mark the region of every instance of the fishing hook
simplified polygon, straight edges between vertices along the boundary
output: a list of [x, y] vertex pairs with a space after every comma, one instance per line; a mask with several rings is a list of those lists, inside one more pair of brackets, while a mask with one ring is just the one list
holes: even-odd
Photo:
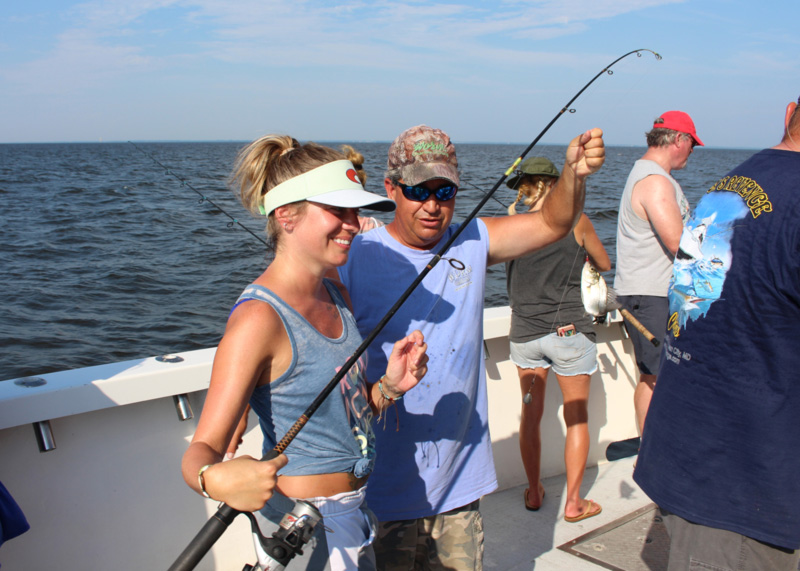
[[[609, 72], [611, 67], [624, 58], [634, 53], [641, 58], [641, 52], [649, 52], [654, 54], [658, 60], [662, 59], [660, 55], [650, 49], [638, 49], [629, 52], [618, 58], [591, 79], [556, 115], [527, 147], [476, 206], [405, 291], [325, 387], [272, 450], [262, 457], [262, 460], [269, 460], [281, 455], [331, 392], [336, 388], [341, 380], [358, 360], [416, 288], [441, 259], [451, 260], [442, 256], [509, 175], [550, 128], [580, 95], [598, 78], [605, 73]], [[210, 518], [169, 569], [169, 571], [188, 571], [195, 568], [202, 558], [224, 532], [236, 516], [241, 512], [223, 503], [214, 516]]]

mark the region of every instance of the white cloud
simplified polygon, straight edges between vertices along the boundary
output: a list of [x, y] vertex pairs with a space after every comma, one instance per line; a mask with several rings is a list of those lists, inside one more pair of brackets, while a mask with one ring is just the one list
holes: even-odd
[[[259, 130], [271, 124], [279, 107], [281, 123], [311, 131], [333, 132], [353, 116], [364, 133], [382, 132], [418, 115], [445, 118], [473, 140], [514, 140], [514, 124], [501, 134], [480, 129], [513, 115], [515, 106], [531, 106], [548, 116], [597, 71], [631, 48], [650, 47], [664, 53], [663, 63], [624, 61], [614, 69], [620, 74], [580, 102], [582, 114], [591, 109], [611, 126], [610, 134], [634, 131], [639, 142], [641, 117], [650, 118], [654, 106], [690, 105], [728, 118], [737, 102], [766, 99], [765, 89], [782, 93], [797, 74], [795, 16], [785, 10], [755, 10], [742, 0], [509, 0], [501, 1], [347, 0], [333, 4], [319, 0], [151, 0], [137, 1], [99, 0], [43, 12], [34, 7], [18, 9], [13, 22], [0, 16], [0, 108], [5, 125], [40, 122], [38, 140], [57, 136], [53, 124], [79, 124], [82, 109], [95, 110], [83, 120], [153, 132], [150, 138], [183, 138], [176, 126], [192, 125], [192, 133], [214, 133], [208, 126], [257, 124]], [[122, 124], [123, 113], [137, 111], [137, 120]], [[745, 86], [741, 78], [759, 78], [755, 85]], [[724, 40], [737, 37], [736, 48]]]

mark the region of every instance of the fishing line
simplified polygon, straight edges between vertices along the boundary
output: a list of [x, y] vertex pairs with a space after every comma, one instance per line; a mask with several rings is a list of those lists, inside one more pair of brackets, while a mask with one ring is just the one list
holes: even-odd
[[[488, 194], [488, 191], [483, 190], [482, 188], [478, 186], [473, 183], [467, 181], [461, 180], [462, 186], [466, 185], [480, 192], [485, 196]], [[503, 214], [507, 213], [508, 206], [500, 200], [494, 196], [490, 197], [498, 204], [503, 207]], [[497, 210], [493, 210], [490, 214], [493, 215]]]
[[272, 246], [262, 238], [256, 234], [212, 200], [196, 189], [185, 179], [174, 172], [173, 170], [162, 163], [153, 155], [149, 153], [131, 141], [127, 141], [131, 144], [138, 150], [148, 157], [165, 170], [165, 175], [172, 176], [180, 182], [182, 187], [186, 187], [193, 191], [200, 196], [199, 204], [206, 202], [212, 205], [219, 211], [231, 220], [225, 225], [230, 228], [237, 225], [249, 233], [266, 246], [268, 250], [272, 250]]
[[[442, 257], [480, 210], [528, 153], [559, 118], [567, 111], [574, 112], [570, 106], [587, 88], [603, 74], [613, 75], [610, 68], [625, 57], [634, 54], [641, 58], [641, 52], [651, 52], [659, 61], [662, 57], [650, 49], [638, 49], [629, 52], [616, 59], [597, 74], [577, 92], [536, 137], [504, 173], [491, 189], [479, 202], [467, 218], [458, 227], [425, 267], [340, 369], [326, 386], [273, 449], [264, 456], [261, 460], [269, 460], [282, 454], [326, 398], [338, 385], [341, 380], [358, 360], [416, 288], [441, 259], [450, 260]], [[236, 516], [241, 512], [223, 503], [214, 516], [210, 518], [169, 569], [169, 571], [188, 571], [194, 568], [227, 528]]]

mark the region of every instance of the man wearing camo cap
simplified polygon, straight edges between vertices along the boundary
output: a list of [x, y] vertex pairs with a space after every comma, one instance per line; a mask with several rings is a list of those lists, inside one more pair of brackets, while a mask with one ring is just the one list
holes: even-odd
[[[539, 212], [472, 220], [440, 261], [405, 302], [369, 348], [367, 381], [379, 382], [391, 346], [386, 341], [420, 328], [428, 341], [429, 371], [425, 381], [407, 395], [384, 392], [381, 397], [393, 403], [376, 423], [378, 459], [367, 488], [368, 504], [380, 521], [375, 547], [378, 569], [482, 569], [483, 531], [478, 505], [480, 497], [497, 489], [488, 425], [488, 410], [483, 359], [483, 302], [487, 267], [530, 253], [567, 235], [582, 210], [586, 177], [599, 169], [605, 159], [601, 129], [592, 129], [573, 139], [568, 148], [561, 178]], [[422, 125], [404, 131], [390, 146], [385, 182], [386, 194], [398, 204], [393, 222], [354, 238], [347, 266], [339, 268], [340, 277], [350, 292], [360, 332], [368, 335], [458, 227], [452, 220], [459, 183], [458, 165], [454, 145], [445, 132]]]

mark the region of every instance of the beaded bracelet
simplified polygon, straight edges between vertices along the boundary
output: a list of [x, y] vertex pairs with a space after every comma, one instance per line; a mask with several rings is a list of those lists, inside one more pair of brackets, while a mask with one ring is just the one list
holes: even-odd
[[383, 381], [387, 375], [383, 375], [378, 383], [379, 390], [383, 398], [393, 403], [402, 399], [403, 395], [393, 398], [387, 395], [383, 388]]

